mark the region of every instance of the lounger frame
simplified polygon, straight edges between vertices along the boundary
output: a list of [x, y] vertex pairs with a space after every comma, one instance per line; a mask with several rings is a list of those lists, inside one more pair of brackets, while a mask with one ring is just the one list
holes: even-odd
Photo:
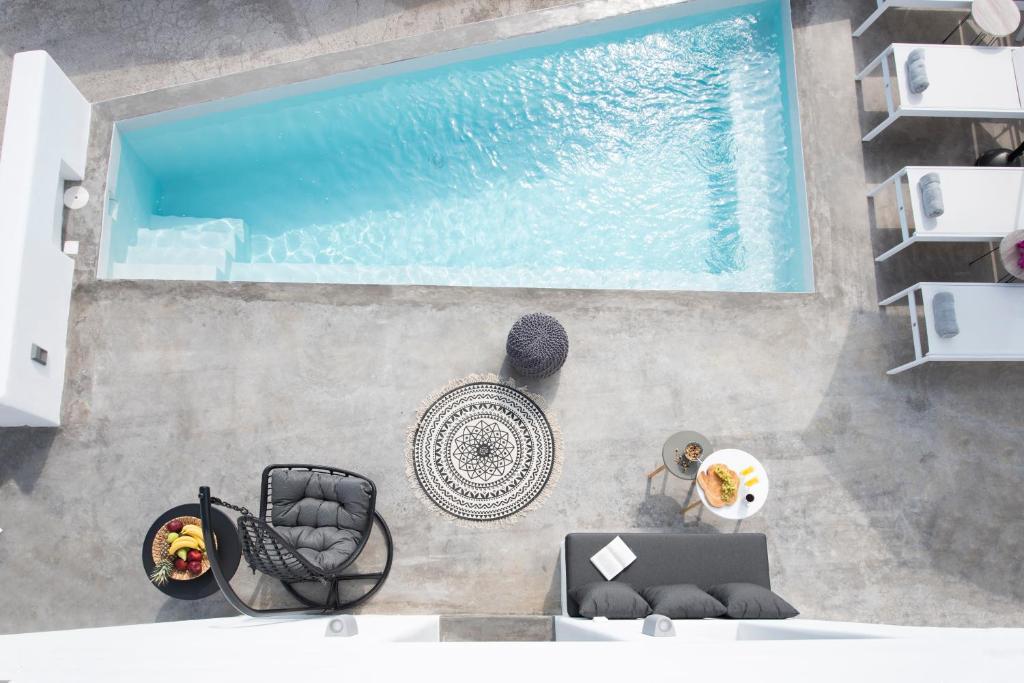
[[[961, 233], [941, 232], [934, 234], [922, 232], [916, 228], [917, 217], [915, 215], [915, 227], [912, 234], [907, 214], [908, 210], [904, 190], [915, 191], [909, 185], [909, 174], [911, 167], [905, 167], [887, 179], [869, 190], [866, 196], [870, 199], [876, 198], [878, 194], [891, 185], [895, 194], [901, 239], [899, 243], [876, 257], [876, 262], [882, 262], [917, 242], [928, 242], [947, 243], [951, 242], [976, 243], [986, 243], [998, 240], [1005, 236], [1006, 231]], [[936, 171], [941, 171], [942, 167], [936, 167]]]
[[[917, 298], [928, 287], [949, 287], [951, 283], [920, 282], [879, 302], [879, 306], [888, 306], [905, 298], [907, 302], [914, 348], [914, 360], [895, 367], [887, 371], [887, 375], [894, 375], [930, 362], [961, 362], [1024, 361], [1024, 354], [965, 354], [947, 355], [932, 353], [923, 349], [920, 326], [918, 319], [919, 304]], [[954, 287], [1017, 288], [1024, 289], [1023, 284], [970, 283], [955, 283]]]
[[[966, 13], [971, 11], [971, 0], [876, 0], [877, 7], [853, 32], [853, 37], [858, 38], [889, 9], [923, 10], [938, 11], [956, 11]], [[1015, 4], [1024, 11], [1024, 2], [1018, 1]]]
[[[893, 90], [893, 76], [895, 64], [894, 53], [895, 43], [885, 49], [854, 76], [856, 81], [862, 81], [875, 70], [880, 69], [882, 77], [887, 114], [886, 118], [878, 124], [862, 137], [862, 142], [869, 142], [902, 117], [965, 118], [994, 119], [1024, 119], [1024, 108], [1011, 110], [1007, 109], [969, 108], [906, 106], [901, 102], [897, 102]], [[981, 47], [973, 49], [990, 50], [1011, 49], [1003, 47]]]

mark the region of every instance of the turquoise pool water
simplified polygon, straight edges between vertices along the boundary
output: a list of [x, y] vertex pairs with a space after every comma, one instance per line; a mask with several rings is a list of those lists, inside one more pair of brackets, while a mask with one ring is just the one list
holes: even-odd
[[807, 249], [784, 53], [784, 18], [779, 2], [770, 2], [415, 72], [162, 124], [126, 128], [120, 132], [120, 159], [110, 227], [109, 276], [128, 277], [532, 287], [802, 291], [810, 289]]

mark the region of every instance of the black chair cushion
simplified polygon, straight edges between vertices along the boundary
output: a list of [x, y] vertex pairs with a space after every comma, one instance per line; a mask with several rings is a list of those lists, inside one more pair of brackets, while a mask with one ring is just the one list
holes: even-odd
[[343, 566], [357, 548], [361, 539], [361, 534], [352, 530], [321, 527], [297, 526], [299, 527], [274, 527], [276, 531], [287, 541], [295, 547], [298, 553], [318, 567], [323, 571], [328, 573]]
[[305, 558], [327, 573], [344, 565], [357, 549], [369, 525], [371, 510], [372, 487], [368, 482], [358, 477], [300, 470], [278, 470], [271, 473], [271, 521], [275, 530]]

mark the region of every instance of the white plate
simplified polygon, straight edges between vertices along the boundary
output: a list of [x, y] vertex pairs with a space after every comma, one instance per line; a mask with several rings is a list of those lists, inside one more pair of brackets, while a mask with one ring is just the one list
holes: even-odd
[[[708, 510], [723, 518], [737, 520], [744, 519], [757, 513], [765, 503], [769, 492], [769, 480], [767, 472], [758, 460], [747, 452], [737, 449], [722, 449], [715, 452], [705, 458], [698, 472], [703, 474], [710, 467], [716, 464], [723, 464], [736, 472], [740, 478], [739, 490], [736, 502], [731, 505], [718, 508], [709, 505], [702, 489], [698, 483], [697, 488], [698, 495]], [[752, 487], [747, 487], [744, 482], [756, 476], [759, 481]], [[744, 497], [750, 492], [756, 497], [752, 503], [748, 503]], [[746, 476], [739, 473], [750, 466], [755, 470]]]

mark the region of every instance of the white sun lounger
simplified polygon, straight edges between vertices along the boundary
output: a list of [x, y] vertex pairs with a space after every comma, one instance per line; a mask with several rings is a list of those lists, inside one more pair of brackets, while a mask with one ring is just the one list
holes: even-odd
[[[1024, 361], [1024, 284], [962, 283], [953, 284], [926, 282], [917, 284], [880, 302], [883, 307], [907, 298], [915, 355], [915, 360], [889, 370], [887, 374], [897, 374], [928, 362], [943, 361]], [[932, 302], [936, 294], [949, 291], [953, 296], [959, 334], [951, 338], [941, 338], [936, 331]], [[927, 347], [923, 351], [918, 321], [918, 292], [924, 311], [924, 324]]]
[[[891, 185], [894, 189], [902, 239], [897, 245], [877, 256], [875, 261], [882, 262], [916, 242], [990, 242], [1000, 239], [1009, 233], [1024, 228], [1024, 168], [984, 167], [943, 167], [907, 166], [868, 192], [868, 197], [872, 198]], [[944, 213], [936, 218], [927, 217], [918, 183], [921, 178], [928, 173], [935, 173], [939, 176]], [[909, 208], [905, 193], [909, 194]]]
[[[959, 11], [965, 13], [970, 12], [972, 4], [971, 0], [877, 0], [877, 7], [868, 17], [853, 33], [853, 37], [860, 37], [887, 9], [925, 10], [938, 11], [948, 10]], [[1024, 11], [1024, 2], [1018, 0], [1015, 4]]]
[[[1024, 48], [996, 47], [979, 47], [959, 45], [929, 45], [893, 43], [856, 75], [856, 80], [860, 81], [880, 67], [888, 116], [862, 138], [866, 142], [871, 140], [900, 117], [934, 117], [1008, 119], [1024, 118], [1021, 91], [1024, 87]], [[924, 61], [930, 83], [928, 88], [918, 94], [910, 92], [906, 76], [908, 55], [915, 49], [924, 49]]]

